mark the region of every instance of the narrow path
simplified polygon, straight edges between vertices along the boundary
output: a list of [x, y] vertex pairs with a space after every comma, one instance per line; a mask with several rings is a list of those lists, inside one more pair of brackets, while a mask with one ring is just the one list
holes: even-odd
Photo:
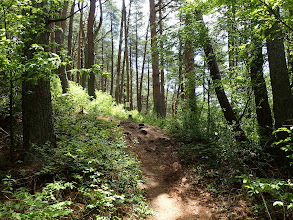
[[210, 201], [211, 199], [209, 193], [196, 189], [194, 185], [190, 185], [188, 179], [185, 175], [178, 158], [175, 144], [166, 136], [162, 130], [157, 127], [128, 121], [121, 121], [120, 125], [125, 131], [130, 146], [133, 146], [133, 151], [141, 162], [141, 167], [143, 174], [147, 180], [147, 182], [144, 186], [147, 192], [147, 198], [149, 203], [155, 214], [150, 218], [153, 220], [200, 220], [215, 219], [213, 216], [213, 206]]

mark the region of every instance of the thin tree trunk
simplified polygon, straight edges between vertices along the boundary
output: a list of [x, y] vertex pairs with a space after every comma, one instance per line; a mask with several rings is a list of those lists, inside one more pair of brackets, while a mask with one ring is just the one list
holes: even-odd
[[150, 64], [148, 59], [148, 73], [147, 78], [148, 76], [147, 80], [148, 78], [147, 83], [147, 92], [146, 107], [146, 113], [148, 113], [149, 106], [149, 102], [150, 88]]
[[137, 12], [136, 14], [136, 22], [135, 31], [136, 35], [135, 33], [136, 38], [135, 43], [135, 50], [136, 56], [135, 60], [136, 68], [136, 94], [137, 100], [136, 98], [137, 104], [137, 110], [139, 107], [138, 108], [139, 104], [139, 79], [138, 62], [138, 55], [139, 57], [138, 52], [138, 21]]
[[[56, 52], [58, 55], [62, 57], [61, 52], [63, 48], [64, 38], [65, 25], [65, 21], [56, 22], [56, 25], [62, 28], [60, 29], [59, 27], [55, 32], [55, 40], [58, 45], [57, 44]], [[66, 71], [66, 66], [64, 65], [60, 65], [60, 66], [56, 71], [61, 81], [62, 88], [62, 92], [65, 93], [66, 93], [69, 88], [69, 84]], [[63, 9], [60, 13], [61, 16], [65, 17], [67, 13], [67, 11], [68, 1], [66, 5], [66, 2]]]
[[141, 112], [142, 110], [142, 92], [143, 80], [144, 72], [146, 57], [147, 48], [148, 38], [148, 34], [149, 26], [148, 24], [147, 28], [145, 40], [144, 51], [142, 67], [142, 70], [140, 80], [139, 92], [138, 99], [138, 111]]
[[120, 81], [121, 61], [122, 46], [123, 36], [123, 26], [124, 20], [123, 22], [124, 17], [124, 13], [126, 13], [125, 6], [125, 0], [123, 0], [122, 3], [121, 21], [120, 30], [119, 46], [118, 53], [117, 70], [116, 80], [115, 97], [117, 103], [119, 103], [119, 99]]
[[[73, 20], [74, 16], [71, 16], [69, 21], [68, 34], [68, 54], [67, 54], [71, 61], [73, 61], [72, 52], [73, 51], [72, 47], [73, 31]], [[72, 65], [71, 64], [67, 64], [66, 71], [67, 69], [67, 75], [70, 80], [73, 80], [73, 75], [74, 74], [70, 73], [70, 70], [72, 69]], [[74, 13], [75, 5], [75, 0], [72, 2], [71, 11], [70, 9], [70, 14], [72, 14]]]
[[[161, 92], [162, 100], [166, 99], [165, 98], [165, 88], [164, 83], [165, 85], [165, 81], [164, 76], [165, 78], [164, 71], [164, 57], [163, 55], [164, 43], [162, 39], [160, 42], [160, 51], [161, 49], [160, 56], [160, 63], [161, 67], [160, 74], [161, 80], [160, 84], [161, 82], [160, 88], [161, 86]], [[163, 31], [162, 10], [162, 0], [159, 0], [158, 5], [159, 3], [159, 31], [161, 37], [163, 35]], [[166, 115], [166, 106], [164, 101], [163, 103], [163, 107], [164, 115]]]
[[130, 43], [130, 54], [129, 52], [130, 60], [130, 110], [133, 110], [133, 74], [132, 59], [132, 48]]
[[113, 96], [114, 80], [114, 41], [113, 24], [113, 18], [114, 14], [112, 11], [111, 16], [111, 80], [110, 91], [110, 95]]
[[[77, 69], [79, 70], [83, 68], [83, 38], [84, 40], [83, 31], [83, 0], [79, 4], [80, 12], [79, 33], [78, 42], [78, 46]], [[80, 72], [78, 72], [77, 75], [77, 80], [76, 78], [77, 83], [82, 84], [82, 82]]]

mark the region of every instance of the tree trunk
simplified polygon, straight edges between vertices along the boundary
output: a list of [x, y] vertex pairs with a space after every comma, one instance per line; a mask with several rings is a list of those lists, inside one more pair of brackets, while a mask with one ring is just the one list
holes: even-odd
[[[236, 134], [235, 137], [238, 142], [246, 141], [247, 139], [246, 135], [245, 134], [240, 125], [240, 123], [237, 118], [235, 112], [234, 112], [225, 92], [221, 81], [221, 77], [218, 65], [214, 51], [209, 37], [207, 31], [204, 33], [203, 46], [203, 47], [205, 55], [210, 72], [211, 77], [214, 84], [216, 96], [217, 96], [218, 100], [223, 112], [225, 118], [229, 125], [231, 125]], [[202, 22], [203, 25], [205, 25], [202, 17], [201, 12], [196, 12], [197, 18], [198, 21]]]
[[159, 57], [156, 39], [157, 34], [156, 31], [156, 11], [155, 4], [154, 0], [150, 0], [150, 17], [151, 37], [151, 42], [152, 60], [153, 80], [153, 87], [154, 105], [154, 109], [158, 116], [163, 117], [164, 117], [164, 109], [161, 91], [160, 86], [160, 81], [159, 74], [160, 76], [159, 65]]
[[[79, 70], [83, 68], [83, 41], [84, 37], [83, 26], [83, 0], [81, 1], [81, 5], [79, 2], [79, 8], [81, 9], [80, 14], [79, 34], [78, 41], [78, 50], [77, 65], [77, 69]], [[82, 84], [82, 82], [80, 72], [78, 72], [77, 75], [77, 80], [76, 78], [77, 83]]]
[[[86, 61], [87, 66], [86, 67], [87, 69], [92, 68], [92, 67], [94, 64], [94, 58], [95, 60], [94, 51], [94, 32], [93, 28], [94, 24], [94, 19], [96, 3], [96, 0], [90, 0], [90, 8], [88, 20], [87, 35], [87, 63]], [[88, 92], [89, 96], [93, 97], [94, 99], [95, 95], [95, 73], [91, 72], [90, 72], [89, 76], [88, 85]]]
[[130, 110], [133, 110], [133, 74], [132, 59], [132, 47], [130, 43], [130, 51], [129, 55], [130, 59], [129, 57], [130, 61]]
[[[58, 26], [62, 28], [60, 29], [59, 27], [55, 32], [55, 40], [57, 44], [56, 53], [62, 58], [61, 52], [63, 49], [64, 38], [65, 24], [64, 25], [65, 21], [64, 22], [58, 21], [60, 22], [56, 22], [57, 27]], [[62, 88], [62, 92], [65, 93], [66, 93], [69, 88], [69, 84], [66, 71], [66, 66], [64, 65], [60, 65], [60, 66], [56, 71], [61, 81]], [[65, 17], [67, 13], [67, 9], [68, 3], [64, 6], [62, 13], [58, 13], [64, 17]]]
[[[197, 108], [196, 104], [195, 85], [194, 63], [194, 49], [191, 41], [189, 40], [191, 39], [187, 39], [185, 42], [185, 49], [184, 53], [185, 61], [185, 71], [187, 78], [187, 88], [188, 102], [190, 109], [192, 112], [196, 112]], [[191, 34], [192, 31], [190, 27], [190, 20], [189, 15], [186, 15], [186, 21], [185, 19], [186, 24], [187, 32]]]
[[267, 30], [267, 47], [269, 64], [271, 81], [273, 96], [273, 106], [275, 122], [275, 129], [280, 128], [284, 122], [288, 119], [293, 119], [293, 102], [290, 85], [289, 79], [289, 75], [286, 63], [284, 44], [282, 31], [277, 22], [276, 21], [271, 28]]
[[147, 81], [147, 91], [146, 106], [146, 113], [148, 113], [149, 106], [149, 102], [150, 88], [150, 64], [148, 60], [148, 71], [147, 78], [148, 76]]
[[[70, 58], [71, 63], [73, 61], [72, 54], [73, 49], [72, 48], [73, 29], [73, 20], [74, 16], [71, 16], [69, 21], [68, 34], [68, 52], [67, 54]], [[73, 74], [69, 72], [72, 68], [72, 66], [69, 62], [66, 67], [68, 79], [73, 80]], [[73, 14], [74, 12], [75, 4], [75, 0], [74, 0], [71, 7], [70, 14]]]
[[[160, 64], [161, 68], [160, 73], [161, 82], [160, 88], [161, 86], [161, 92], [162, 100], [165, 100], [165, 88], [164, 83], [165, 85], [165, 81], [164, 76], [165, 78], [164, 71], [164, 54], [163, 56], [164, 43], [162, 39], [160, 42], [160, 51], [161, 49], [160, 56]], [[162, 8], [162, 0], [159, 0], [158, 5], [159, 3], [159, 31], [161, 37], [163, 34], [163, 27]], [[166, 107], [165, 102], [163, 102], [163, 106], [164, 116], [166, 116]]]
[[138, 62], [138, 55], [139, 57], [138, 52], [138, 16], [136, 12], [136, 17], [135, 34], [136, 38], [135, 43], [135, 50], [136, 56], [135, 60], [136, 68], [136, 94], [137, 100], [136, 98], [137, 104], [137, 109], [140, 108], [138, 107], [140, 102], [141, 102], [140, 100], [139, 91], [139, 79]]
[[263, 75], [263, 65], [262, 44], [254, 38], [251, 40], [254, 44], [255, 49], [251, 55], [252, 57], [250, 71], [250, 75], [252, 84], [252, 88], [254, 92], [257, 119], [259, 127], [259, 133], [261, 140], [265, 140], [271, 138], [273, 129], [273, 123], [271, 111], [268, 100], [268, 97], [266, 85]]
[[[40, 77], [40, 71], [31, 72], [23, 72], [22, 93], [23, 133], [23, 142], [25, 153], [29, 151], [32, 144], [36, 144], [39, 146], [49, 143], [54, 148], [56, 144], [53, 122], [52, 105], [51, 101], [50, 82], [48, 73], [42, 73]], [[47, 12], [45, 12], [41, 15], [37, 14], [35, 17], [32, 11], [27, 13], [31, 13], [31, 22], [28, 24], [25, 23], [22, 38], [24, 42], [24, 49], [23, 51], [28, 60], [33, 58], [34, 52], [30, 49], [33, 44], [48, 46], [49, 42], [49, 23], [47, 19]], [[43, 10], [43, 7], [47, 5], [46, 1], [38, 4], [33, 4], [34, 7]], [[34, 33], [34, 30], [41, 30], [38, 34]]]
[[120, 28], [120, 32], [119, 45], [118, 54], [117, 69], [116, 82], [115, 95], [115, 99], [117, 103], [119, 103], [119, 99], [120, 81], [121, 61], [122, 46], [123, 36], [123, 26], [124, 20], [123, 22], [124, 17], [124, 13], [126, 13], [125, 6], [125, 0], [123, 0], [122, 3], [121, 21]]
[[141, 75], [139, 88], [138, 101], [138, 111], [141, 112], [142, 110], [142, 94], [143, 78], [145, 65], [147, 49], [148, 38], [148, 34], [149, 26], [148, 24], [147, 28], [145, 40], [144, 51], [142, 67], [142, 70]]
[[114, 41], [113, 24], [113, 20], [114, 12], [111, 12], [111, 31], [110, 29], [111, 33], [111, 80], [110, 91], [110, 95], [113, 96], [114, 82]]

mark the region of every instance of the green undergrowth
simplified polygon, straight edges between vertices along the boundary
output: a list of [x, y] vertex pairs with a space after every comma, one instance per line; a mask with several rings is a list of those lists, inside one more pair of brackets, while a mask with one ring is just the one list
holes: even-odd
[[[114, 122], [97, 119], [99, 108], [94, 106], [99, 104], [97, 100], [90, 102], [87, 95], [80, 87], [73, 83], [66, 96], [61, 95], [60, 84], [55, 80], [52, 87], [53, 104], [55, 119], [55, 129], [57, 141], [57, 148], [51, 148], [47, 146], [34, 146], [31, 155], [33, 159], [32, 168], [22, 165], [13, 172], [2, 174], [0, 209], [0, 219], [121, 219], [125, 217], [140, 219], [144, 219], [151, 214], [144, 197], [144, 190], [140, 189], [143, 182], [139, 163], [132, 153], [128, 150], [128, 146], [125, 144], [123, 135]], [[87, 114], [79, 114], [81, 108], [85, 110]]]

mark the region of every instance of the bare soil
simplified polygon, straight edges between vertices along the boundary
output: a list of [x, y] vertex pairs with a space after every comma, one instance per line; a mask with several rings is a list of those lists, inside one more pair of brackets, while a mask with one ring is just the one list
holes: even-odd
[[141, 162], [141, 168], [146, 181], [143, 187], [147, 190], [147, 200], [154, 213], [150, 219], [155, 220], [196, 220], [219, 219], [254, 219], [248, 217], [249, 211], [245, 201], [240, 198], [235, 199], [235, 195], [231, 197], [229, 193], [223, 197], [219, 196], [215, 197], [207, 188], [208, 183], [195, 181], [191, 174], [190, 169], [181, 165], [177, 150], [176, 144], [169, 138], [162, 129], [154, 126], [127, 121], [120, 121], [120, 125], [124, 131], [127, 140], [133, 151]]

